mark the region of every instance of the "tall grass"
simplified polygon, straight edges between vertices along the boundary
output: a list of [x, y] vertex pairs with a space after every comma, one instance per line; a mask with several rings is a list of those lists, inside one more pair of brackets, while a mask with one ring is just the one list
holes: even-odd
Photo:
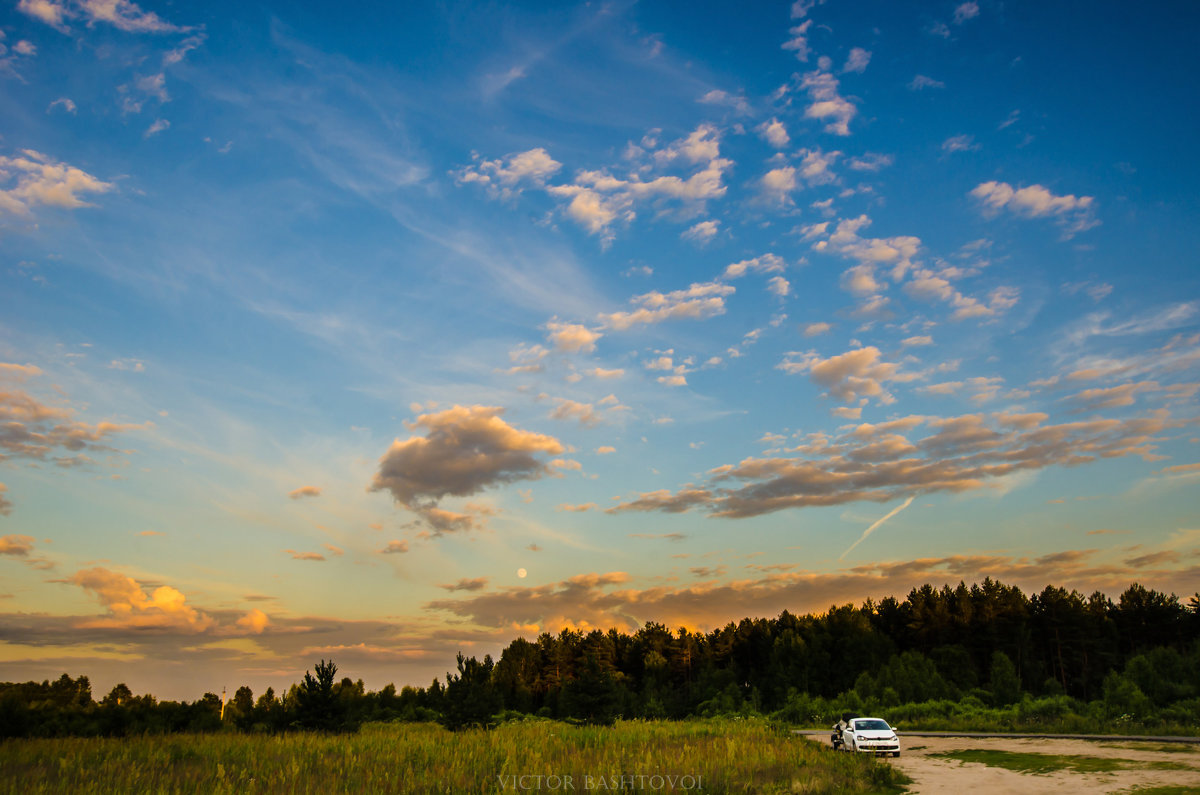
[[82, 738], [8, 741], [0, 745], [0, 793], [325, 793], [329, 792], [486, 793], [530, 791], [594, 792], [623, 791], [731, 793], [762, 792], [835, 793], [895, 792], [908, 779], [885, 763], [858, 755], [838, 754], [758, 720], [676, 722], [623, 721], [612, 727], [585, 727], [547, 721], [510, 722], [490, 731], [474, 730], [451, 733], [433, 724], [370, 724], [354, 735], [289, 734], [285, 735], [205, 734], [112, 739]]

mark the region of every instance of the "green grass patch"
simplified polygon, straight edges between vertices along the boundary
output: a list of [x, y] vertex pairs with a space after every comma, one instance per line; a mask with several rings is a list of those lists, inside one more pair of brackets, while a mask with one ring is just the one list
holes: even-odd
[[1165, 785], [1165, 786], [1136, 787], [1124, 791], [1132, 795], [1200, 795], [1200, 786]]
[[1022, 773], [1045, 774], [1062, 770], [1081, 773], [1101, 773], [1132, 769], [1179, 770], [1190, 770], [1191, 766], [1175, 762], [1161, 761], [1147, 762], [1123, 759], [1088, 756], [1041, 754], [1029, 752], [1015, 752], [985, 749], [972, 749], [930, 754], [930, 756], [948, 758], [1002, 768]]
[[296, 793], [359, 792], [450, 793], [519, 793], [518, 784], [548, 792], [619, 791], [622, 777], [636, 777], [642, 792], [767, 793], [898, 793], [910, 779], [887, 763], [858, 755], [838, 754], [760, 720], [675, 722], [623, 721], [611, 727], [574, 726], [550, 721], [513, 722], [490, 731], [472, 730], [453, 733], [433, 724], [370, 724], [354, 735], [289, 734], [263, 735], [226, 733], [125, 738], [74, 738], [6, 741], [0, 745], [0, 793], [113, 793], [117, 792]]

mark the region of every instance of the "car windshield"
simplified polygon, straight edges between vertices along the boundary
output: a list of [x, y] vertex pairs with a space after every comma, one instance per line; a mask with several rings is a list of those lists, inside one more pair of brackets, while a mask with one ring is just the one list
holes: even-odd
[[890, 730], [890, 726], [885, 721], [877, 719], [870, 719], [868, 720], [861, 720], [855, 721], [854, 726], [856, 730], [863, 731], [886, 731]]

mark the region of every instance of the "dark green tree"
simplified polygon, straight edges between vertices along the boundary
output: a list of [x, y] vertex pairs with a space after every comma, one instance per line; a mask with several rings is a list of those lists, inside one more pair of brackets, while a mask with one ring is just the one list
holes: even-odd
[[456, 730], [471, 727], [488, 727], [492, 722], [492, 718], [502, 707], [502, 699], [492, 680], [494, 665], [490, 655], [485, 655], [482, 664], [475, 657], [465, 658], [460, 651], [457, 656], [457, 674], [447, 673], [442, 712], [442, 723], [447, 729]]

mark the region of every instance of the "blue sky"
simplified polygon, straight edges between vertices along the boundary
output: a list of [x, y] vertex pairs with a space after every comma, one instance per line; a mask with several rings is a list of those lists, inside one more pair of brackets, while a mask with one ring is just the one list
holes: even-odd
[[65, 670], [185, 699], [224, 685], [285, 686], [323, 656], [372, 685], [429, 682], [457, 652], [493, 653], [516, 635], [659, 622], [706, 629], [746, 616], [808, 611], [933, 584], [994, 577], [1035, 590], [1050, 583], [1117, 594], [1133, 581], [1188, 595], [1197, 581], [1200, 351], [1194, 13], [1070, 4], [964, 2], [921, 6], [805, 2], [677, 7], [626, 2], [559, 6], [404, 4], [351, 13], [320, 5], [136, 4], [123, 0], [18, 0], [0, 14], [0, 678], [50, 678]]

